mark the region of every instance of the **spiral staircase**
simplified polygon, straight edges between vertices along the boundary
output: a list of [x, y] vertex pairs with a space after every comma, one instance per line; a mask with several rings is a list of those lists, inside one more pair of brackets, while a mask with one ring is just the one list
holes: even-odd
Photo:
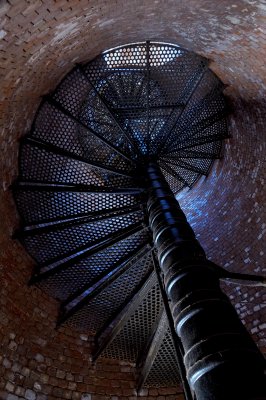
[[58, 326], [65, 324], [95, 336], [95, 348], [91, 358], [107, 357], [136, 363], [138, 374], [138, 387], [173, 386], [180, 384], [180, 375], [178, 369], [178, 342], [173, 329], [147, 218], [146, 205], [147, 193], [145, 167], [150, 160], [158, 164], [173, 193], [193, 186], [200, 176], [208, 174], [214, 160], [221, 156], [222, 140], [228, 137], [226, 121], [227, 109], [223, 94], [224, 85], [208, 67], [208, 60], [175, 45], [155, 42], [144, 42], [127, 45], [107, 51], [85, 65], [78, 65], [63, 79], [54, 92], [44, 97], [35, 118], [31, 131], [20, 143], [19, 176], [13, 188], [16, 202], [21, 218], [21, 227], [16, 234], [36, 262], [36, 266], [30, 282], [61, 302]]

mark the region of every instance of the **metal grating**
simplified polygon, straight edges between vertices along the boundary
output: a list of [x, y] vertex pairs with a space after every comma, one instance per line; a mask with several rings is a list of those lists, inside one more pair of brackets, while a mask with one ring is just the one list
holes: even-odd
[[126, 360], [134, 363], [140, 354], [144, 344], [147, 340], [149, 336], [157, 316], [158, 316], [163, 305], [159, 287], [160, 286], [156, 283], [133, 314], [130, 317], [126, 324], [115, 338], [113, 342], [108, 346], [103, 354], [103, 357], [116, 358], [122, 360]]
[[92, 243], [101, 238], [104, 239], [106, 235], [110, 235], [120, 229], [128, 227], [133, 224], [141, 221], [143, 217], [142, 212], [141, 211], [124, 216], [121, 216], [113, 218], [109, 218], [106, 220], [87, 223], [77, 226], [70, 226], [66, 228], [43, 233], [33, 236], [29, 236], [24, 239], [24, 242], [32, 256], [33, 256], [38, 263], [46, 263], [55, 256], [62, 256], [69, 251], [73, 251], [78, 248], [88, 243]]
[[167, 387], [178, 386], [179, 382], [180, 382], [179, 373], [177, 366], [177, 362], [176, 353], [171, 333], [169, 327], [154, 361], [145, 384], [146, 387]]
[[[112, 186], [131, 187], [134, 181], [131, 177], [123, 176], [106, 171], [99, 168], [94, 168], [85, 161], [76, 160], [59, 154], [52, 153], [49, 148], [41, 149], [33, 146], [29, 144], [25, 144], [21, 150], [21, 178], [34, 181], [38, 180], [44, 182], [54, 182], [68, 184], [81, 184], [114, 187]], [[108, 159], [107, 154], [106, 157]]]
[[113, 311], [123, 304], [126, 303], [127, 299], [144, 277], [148, 271], [152, 269], [151, 260], [151, 255], [147, 254], [138, 264], [134, 265], [111, 285], [87, 305], [83, 307], [83, 308], [67, 321], [67, 324], [84, 331], [94, 334], [104, 323], [111, 315]]
[[138, 200], [135, 196], [119, 194], [109, 194], [73, 192], [50, 192], [38, 191], [32, 192], [20, 190], [16, 192], [16, 199], [18, 210], [27, 223], [37, 223], [41, 219], [54, 219], [62, 217], [67, 217], [97, 211], [104, 211], [107, 209], [111, 210], [117, 208], [130, 207], [138, 204]]
[[143, 243], [147, 242], [148, 236], [147, 231], [143, 231], [131, 236], [130, 237], [119, 242], [119, 246], [115, 245], [108, 248], [90, 257], [84, 259], [79, 262], [69, 266], [62, 275], [60, 272], [48, 278], [45, 281], [41, 282], [41, 286], [46, 292], [62, 301], [65, 300], [79, 290], [85, 285], [88, 285], [104, 273], [108, 273], [108, 270], [124, 256], [127, 255]]
[[31, 133], [31, 137], [39, 139], [47, 143], [57, 146], [61, 149], [68, 151], [76, 155], [81, 156], [90, 161], [100, 162], [107, 167], [111, 166], [120, 168], [127, 171], [127, 170], [132, 169], [131, 163], [117, 152], [114, 152], [113, 145], [103, 138], [90, 130], [77, 119], [73, 119], [70, 115], [66, 114], [54, 104], [47, 102], [42, 103], [37, 116]]
[[[148, 41], [123, 46], [104, 53], [85, 65], [78, 65], [68, 74], [51, 94], [42, 100], [30, 133], [23, 140], [20, 147], [19, 176], [14, 188], [14, 195], [21, 218], [21, 228], [17, 235], [35, 260], [36, 266], [31, 282], [36, 284], [47, 293], [62, 302], [59, 322], [96, 335], [97, 355], [135, 362], [142, 352], [163, 307], [161, 296], [152, 265], [150, 249], [151, 238], [144, 215], [145, 194], [143, 178], [138, 172], [150, 158], [158, 162], [173, 192], [192, 186], [202, 174], [208, 174], [214, 159], [219, 158], [223, 139], [227, 137], [226, 109], [220, 81], [208, 68], [208, 60], [175, 45]], [[168, 329], [161, 343], [146, 382], [146, 386], [170, 386], [178, 384], [174, 346]]]

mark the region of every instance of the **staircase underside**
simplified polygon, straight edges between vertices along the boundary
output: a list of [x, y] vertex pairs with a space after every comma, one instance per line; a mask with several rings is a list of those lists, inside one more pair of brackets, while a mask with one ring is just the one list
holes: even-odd
[[207, 175], [214, 160], [220, 158], [223, 139], [227, 138], [226, 106], [223, 94], [223, 85], [208, 67], [208, 60], [174, 45], [150, 42], [128, 45], [106, 52], [87, 64], [79, 65], [70, 72], [52, 93], [43, 99], [30, 132], [22, 141], [20, 150], [19, 177], [14, 186], [14, 194], [21, 217], [21, 228], [16, 234], [36, 262], [31, 282], [61, 302], [58, 324], [66, 324], [95, 336], [95, 351], [92, 358], [106, 357], [135, 362], [139, 373], [139, 386], [174, 386], [179, 384], [175, 347], [154, 265], [153, 245], [147, 224], [145, 177], [140, 173], [151, 158], [158, 163], [174, 194], [186, 187], [191, 188], [201, 175]]

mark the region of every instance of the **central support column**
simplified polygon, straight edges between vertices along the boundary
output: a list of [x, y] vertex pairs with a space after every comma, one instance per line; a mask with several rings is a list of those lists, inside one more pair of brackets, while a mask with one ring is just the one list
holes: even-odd
[[147, 206], [150, 226], [153, 236], [154, 244], [157, 249], [159, 264], [164, 276], [165, 289], [170, 302], [170, 306], [176, 332], [180, 338], [184, 349], [184, 362], [189, 384], [197, 400], [266, 400], [266, 391], [264, 373], [265, 360], [242, 324], [234, 308], [227, 297], [220, 289], [218, 273], [212, 263], [207, 260], [206, 256], [186, 218], [156, 163], [149, 163], [147, 170], [147, 175], [149, 191]]

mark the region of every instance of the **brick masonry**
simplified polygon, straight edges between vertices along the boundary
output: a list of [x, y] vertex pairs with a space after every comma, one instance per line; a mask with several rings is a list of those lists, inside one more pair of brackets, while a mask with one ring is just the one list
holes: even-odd
[[[265, 21], [266, 6], [263, 0], [222, 0], [218, 2], [207, 0], [166, 1], [154, 0], [132, 0], [128, 2], [121, 0], [56, 0], [2, 0], [0, 10], [0, 76], [1, 80], [0, 103], [1, 188], [0, 197], [0, 268], [1, 280], [0, 339], [1, 343], [0, 364], [0, 398], [10, 400], [24, 399], [35, 400], [72, 399], [95, 400], [135, 399], [133, 367], [105, 359], [94, 368], [89, 362], [90, 338], [65, 328], [54, 330], [58, 304], [35, 288], [28, 288], [26, 284], [33, 266], [32, 261], [17, 242], [11, 240], [11, 234], [19, 222], [8, 186], [17, 175], [17, 160], [18, 140], [29, 129], [42, 95], [48, 93], [73, 66], [77, 62], [87, 61], [103, 50], [121, 44], [140, 40], [153, 39], [177, 43], [211, 59], [211, 67], [228, 86], [226, 91], [232, 110], [229, 120], [229, 127], [232, 138], [225, 145], [223, 160], [216, 163], [210, 175], [200, 181], [192, 191], [178, 196], [209, 258], [232, 271], [265, 274], [265, 209], [262, 202], [265, 197], [265, 120], [266, 114], [265, 93], [266, 84], [265, 53], [266, 42]], [[223, 283], [224, 287], [250, 332], [262, 350], [266, 351], [265, 289]], [[177, 389], [146, 389], [140, 394], [143, 399], [182, 399]]]

